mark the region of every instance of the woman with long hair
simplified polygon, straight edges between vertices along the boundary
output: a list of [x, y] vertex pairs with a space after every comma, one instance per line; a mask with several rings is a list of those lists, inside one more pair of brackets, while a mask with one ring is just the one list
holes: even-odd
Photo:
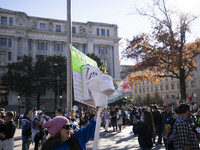
[[51, 137], [49, 138], [43, 143], [42, 148], [41, 150], [79, 150], [86, 149], [86, 143], [94, 136], [96, 123], [96, 118], [91, 119], [89, 124], [85, 127], [82, 127], [82, 128], [78, 130], [72, 131], [72, 126], [71, 126], [69, 121], [66, 117], [58, 116], [49, 121], [44, 124], [44, 126], [49, 132]]
[[22, 123], [22, 150], [28, 150], [29, 148], [31, 133], [31, 113], [30, 111], [26, 111], [24, 114], [24, 115], [21, 121]]
[[3, 132], [1, 133], [0, 134], [0, 138], [1, 138], [3, 142], [2, 147], [0, 147], [0, 150], [13, 150], [14, 148], [14, 135], [16, 128], [16, 123], [15, 125], [14, 120], [16, 116], [16, 112], [12, 111], [7, 111], [5, 115], [5, 127]]
[[134, 130], [133, 128], [134, 134], [138, 134], [138, 141], [141, 148], [141, 150], [151, 150], [153, 146], [153, 142], [152, 138], [154, 137], [155, 132], [155, 128], [153, 119], [152, 114], [150, 111], [146, 110], [142, 113], [142, 115], [143, 121], [141, 122], [137, 122], [134, 126]]

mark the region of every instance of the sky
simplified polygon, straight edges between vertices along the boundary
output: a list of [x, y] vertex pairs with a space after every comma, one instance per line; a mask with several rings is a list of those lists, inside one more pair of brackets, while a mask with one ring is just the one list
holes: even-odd
[[[137, 14], [136, 8], [140, 8], [146, 6], [152, 2], [152, 0], [72, 0], [72, 21], [85, 22], [89, 21], [116, 24], [118, 25], [118, 36], [122, 39], [131, 39], [135, 35], [145, 32], [149, 31], [151, 27], [151, 22], [146, 18], [141, 16]], [[66, 20], [67, 16], [67, 12], [66, 7], [67, 7], [66, 0], [0, 0], [0, 8], [8, 9], [16, 11], [21, 11], [26, 13], [27, 15], [32, 16], [40, 17], [57, 19]], [[200, 0], [171, 0], [174, 5], [178, 6], [185, 11], [188, 9], [191, 10], [195, 5], [200, 7]], [[197, 37], [200, 35], [200, 29], [198, 32], [199, 24], [198, 22], [194, 27], [194, 36]], [[124, 65], [129, 65], [134, 63], [130, 61], [122, 60], [120, 63]], [[121, 52], [125, 45], [119, 46], [120, 52]], [[185, 3], [189, 1], [191, 3]]]

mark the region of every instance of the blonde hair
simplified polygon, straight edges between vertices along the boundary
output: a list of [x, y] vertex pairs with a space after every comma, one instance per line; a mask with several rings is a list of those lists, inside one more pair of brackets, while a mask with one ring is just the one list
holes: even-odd
[[9, 118], [10, 116], [12, 120], [15, 120], [16, 116], [16, 112], [14, 111], [7, 111], [6, 114]]

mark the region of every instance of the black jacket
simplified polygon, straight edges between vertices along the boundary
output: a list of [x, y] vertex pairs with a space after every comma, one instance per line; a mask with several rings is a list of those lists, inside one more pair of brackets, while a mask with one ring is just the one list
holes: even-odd
[[16, 123], [15, 125], [14, 121], [10, 121], [10, 122], [5, 123], [5, 130], [3, 132], [5, 135], [5, 139], [2, 140], [13, 138], [14, 136], [14, 135], [16, 128]]
[[143, 122], [136, 124], [133, 129], [133, 132], [136, 134], [138, 134], [138, 141], [141, 148], [151, 148], [153, 147], [152, 136], [152, 132], [151, 134], [148, 130], [148, 128], [147, 124], [146, 124]]

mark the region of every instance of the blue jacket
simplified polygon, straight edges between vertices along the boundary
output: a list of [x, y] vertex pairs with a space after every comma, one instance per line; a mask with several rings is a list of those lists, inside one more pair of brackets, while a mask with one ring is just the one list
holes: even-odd
[[[83, 149], [81, 150], [86, 150], [86, 143], [94, 136], [96, 124], [96, 120], [95, 122], [94, 119], [91, 119], [90, 123], [85, 127], [83, 127], [77, 131], [74, 132], [74, 135], [77, 140], [78, 141], [80, 146]], [[53, 150], [68, 150], [68, 141], [61, 143], [58, 147]]]

